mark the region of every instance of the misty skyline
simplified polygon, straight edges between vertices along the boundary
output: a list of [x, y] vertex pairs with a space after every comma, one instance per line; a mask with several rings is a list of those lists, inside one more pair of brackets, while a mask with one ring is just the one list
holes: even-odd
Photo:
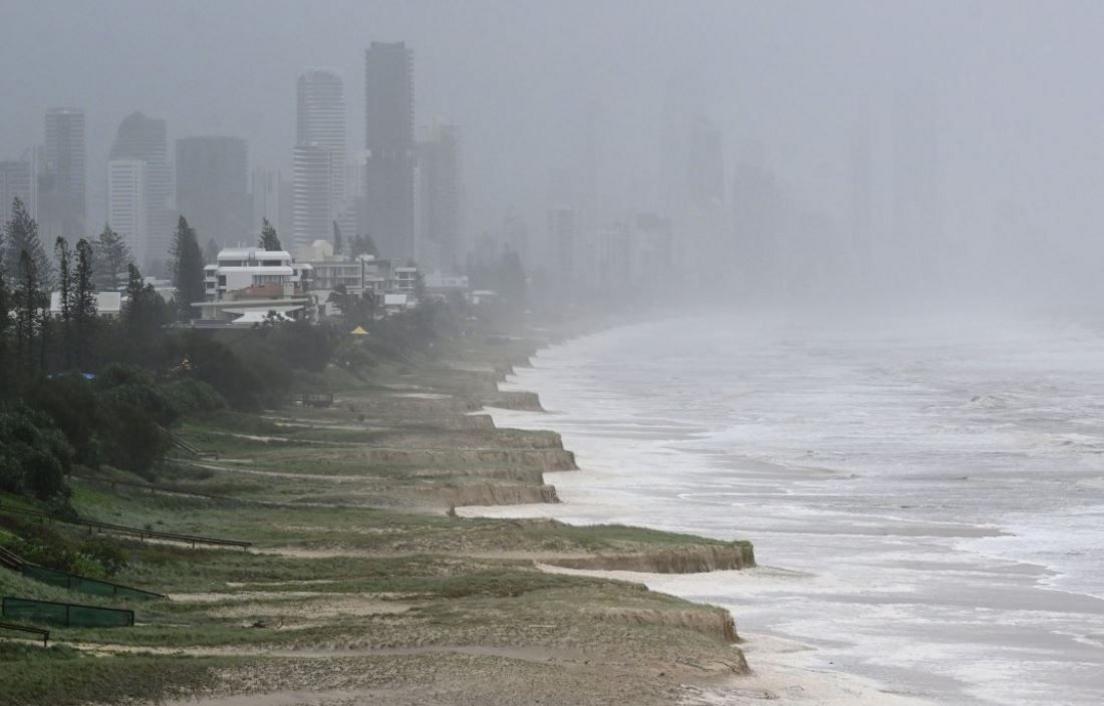
[[936, 146], [940, 236], [954, 257], [981, 263], [1000, 250], [1059, 252], [1057, 267], [1075, 253], [1102, 254], [1098, 236], [1104, 220], [1104, 93], [1095, 77], [1097, 32], [1104, 24], [1104, 7], [1088, 2], [1062, 2], [1060, 14], [1044, 3], [857, 2], [835, 3], [488, 2], [444, 3], [283, 2], [148, 3], [123, 0], [98, 4], [95, 20], [75, 11], [82, 3], [8, 2], [0, 42], [10, 67], [2, 86], [0, 158], [11, 159], [42, 140], [42, 116], [49, 107], [73, 105], [87, 115], [89, 220], [103, 217], [107, 152], [120, 121], [135, 109], [166, 121], [170, 138], [223, 134], [248, 139], [251, 166], [291, 171], [297, 76], [312, 67], [332, 68], [346, 85], [346, 124], [350, 156], [363, 148], [363, 54], [372, 41], [402, 41], [413, 50], [416, 128], [440, 120], [463, 127], [467, 223], [471, 237], [497, 228], [508, 214], [522, 214], [531, 230], [543, 232], [553, 173], [567, 173], [587, 188], [597, 222], [658, 210], [672, 175], [664, 173], [664, 134], [672, 104], [688, 119], [703, 116], [721, 132], [727, 203], [739, 164], [760, 158], [793, 202], [846, 235], [854, 215], [852, 147], [856, 130], [869, 136], [871, 240], [884, 243], [895, 220], [893, 148], [900, 140], [896, 104], [920, 96]]

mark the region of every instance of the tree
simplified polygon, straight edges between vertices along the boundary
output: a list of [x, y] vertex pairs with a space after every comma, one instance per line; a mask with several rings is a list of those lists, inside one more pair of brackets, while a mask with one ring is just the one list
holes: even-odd
[[164, 321], [164, 303], [151, 285], [145, 284], [137, 267], [132, 264], [128, 266], [127, 302], [122, 313], [122, 319], [127, 337], [133, 347], [145, 349], [152, 343], [158, 330]]
[[8, 279], [5, 273], [5, 246], [4, 229], [0, 227], [0, 397], [4, 396], [3, 392], [11, 389], [9, 384], [10, 366], [8, 358], [8, 331], [11, 323], [10, 316], [12, 308], [11, 294], [8, 287]]
[[91, 356], [91, 342], [97, 318], [95, 290], [94, 251], [92, 246], [87, 240], [82, 238], [76, 244], [77, 264], [73, 277], [70, 309], [73, 326], [73, 353], [75, 361], [82, 369], [88, 364]]
[[359, 235], [352, 239], [350, 256], [355, 257], [364, 253], [378, 257], [379, 253], [376, 245], [370, 235]]
[[333, 250], [335, 255], [341, 255], [344, 248], [344, 243], [341, 231], [337, 221], [333, 220]]
[[172, 249], [172, 270], [178, 319], [184, 321], [191, 320], [191, 304], [202, 301], [205, 297], [204, 274], [204, 264], [194, 229], [189, 226], [185, 218], [182, 215], [179, 219]]
[[21, 250], [19, 258], [19, 272], [18, 287], [15, 292], [16, 322], [17, 362], [27, 370], [34, 368], [34, 339], [39, 330], [41, 303], [43, 296], [35, 260], [27, 250]]
[[21, 253], [26, 251], [33, 262], [35, 275], [40, 281], [48, 282], [50, 272], [50, 263], [39, 239], [37, 223], [30, 216], [21, 200], [17, 196], [13, 201], [11, 216], [5, 227], [7, 252], [5, 258], [8, 277], [14, 281], [20, 278]]
[[127, 265], [131, 260], [131, 254], [127, 245], [122, 237], [105, 224], [104, 228], [95, 243], [96, 263], [96, 269], [99, 276], [97, 287], [106, 291], [117, 291], [119, 286], [119, 278], [125, 272]]
[[72, 367], [74, 357], [72, 327], [72, 287], [74, 280], [71, 264], [71, 249], [67, 240], [59, 236], [55, 243], [55, 252], [58, 264], [59, 301], [62, 326], [61, 330], [64, 365], [67, 370]]
[[217, 262], [220, 246], [214, 238], [209, 238], [204, 248], [203, 252], [204, 262], [209, 263], [213, 263]]
[[258, 243], [258, 247], [266, 251], [278, 251], [283, 250], [283, 248], [276, 230], [266, 218], [263, 218], [261, 234]]

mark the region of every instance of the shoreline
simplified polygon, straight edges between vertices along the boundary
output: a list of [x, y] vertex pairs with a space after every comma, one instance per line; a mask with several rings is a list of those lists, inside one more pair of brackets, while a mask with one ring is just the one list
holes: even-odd
[[[535, 341], [453, 341], [457, 349], [418, 364], [402, 363], [375, 370], [368, 380], [332, 379], [343, 391], [330, 408], [288, 407], [258, 415], [224, 413], [188, 421], [178, 434], [203, 457], [175, 457], [171, 472], [149, 479], [110, 470], [74, 478], [73, 505], [89, 520], [155, 527], [168, 532], [248, 540], [254, 547], [242, 552], [113, 537], [131, 558], [114, 580], [172, 595], [170, 600], [144, 603], [80, 596], [81, 602], [134, 609], [135, 627], [110, 630], [59, 628], [53, 635], [67, 661], [28, 654], [10, 703], [157, 703], [187, 697], [187, 703], [215, 706], [289, 698], [291, 703], [455, 704], [513, 704], [533, 701], [564, 706], [621, 701], [640, 705], [686, 703], [748, 669], [729, 612], [646, 589], [637, 579], [611, 580], [542, 572], [536, 563], [684, 570], [743, 566], [751, 561], [750, 545], [624, 526], [574, 527], [554, 522], [465, 519], [454, 509], [475, 500], [514, 504], [545, 484], [543, 472], [577, 468], [557, 433], [498, 428], [484, 410], [493, 403], [524, 411], [540, 408], [535, 394], [498, 389], [498, 382], [533, 353]], [[0, 573], [3, 593], [47, 600], [74, 600], [67, 591]], [[70, 681], [98, 670], [95, 693]], [[145, 669], [169, 675], [156, 681], [132, 678]], [[559, 498], [542, 490], [539, 498], [550, 506]]]
[[[922, 695], [901, 693], [878, 681], [848, 671], [824, 669], [811, 659], [817, 648], [798, 641], [770, 634], [741, 632], [740, 646], [748, 658], [749, 673], [732, 677], [728, 685], [703, 689], [687, 703], [705, 706], [740, 706], [760, 703], [765, 699], [798, 704], [802, 703], [904, 706], [930, 706], [936, 702]], [[748, 572], [788, 572], [784, 569], [756, 564], [738, 571], [708, 570], [703, 572], [665, 573], [575, 568], [539, 563], [541, 571], [614, 580], [636, 580], [653, 590], [694, 601], [693, 594], [671, 585], [681, 577], [724, 572], [734, 581], [746, 580]], [[496, 426], [516, 427], [519, 415], [533, 415], [533, 425], [524, 428], [555, 430], [554, 426], [541, 423], [540, 415], [548, 411], [518, 410], [492, 407], [486, 410], [492, 417]], [[462, 516], [503, 518], [518, 516], [511, 511], [525, 505], [495, 505], [491, 506], [470, 506], [457, 510]], [[534, 357], [551, 346], [568, 344], [576, 339], [618, 328], [623, 325], [605, 325], [559, 338], [537, 349]], [[555, 511], [543, 505], [530, 505], [535, 513], [520, 516], [553, 518]], [[735, 621], [739, 628], [739, 612], [727, 609]], [[587, 472], [584, 459], [576, 472]], [[500, 383], [517, 385], [504, 376]], [[535, 367], [530, 358], [524, 367]], [[538, 391], [524, 390], [539, 397]], [[570, 504], [561, 498], [559, 503]]]

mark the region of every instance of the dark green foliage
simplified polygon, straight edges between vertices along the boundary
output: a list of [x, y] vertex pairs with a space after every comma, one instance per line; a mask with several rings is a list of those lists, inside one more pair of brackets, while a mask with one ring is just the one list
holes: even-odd
[[31, 372], [35, 366], [34, 345], [35, 338], [43, 329], [42, 309], [46, 295], [43, 289], [35, 259], [27, 250], [21, 250], [19, 254], [18, 283], [13, 297], [16, 311], [15, 321], [16, 337], [17, 363], [26, 372]]
[[378, 249], [370, 235], [359, 235], [352, 238], [350, 244], [350, 255], [354, 257], [364, 254], [372, 255], [378, 257], [379, 255]]
[[255, 366], [248, 365], [226, 345], [205, 332], [189, 331], [169, 339], [168, 344], [171, 358], [181, 367], [187, 362], [185, 373], [209, 385], [220, 393], [231, 406], [241, 409], [258, 409], [261, 405], [264, 382], [255, 371]]
[[95, 468], [101, 461], [99, 434], [99, 406], [93, 383], [76, 373], [38, 379], [23, 395], [27, 405], [47, 415], [55, 426], [62, 432], [73, 449], [76, 462]]
[[148, 472], [171, 446], [171, 437], [166, 428], [178, 418], [179, 414], [170, 401], [157, 386], [149, 373], [137, 368], [118, 365], [111, 365], [100, 373], [95, 382], [99, 404], [100, 432], [105, 460], [114, 466], [139, 473]]
[[106, 224], [104, 229], [93, 244], [95, 267], [97, 277], [96, 286], [100, 289], [107, 291], [117, 291], [120, 284], [120, 278], [124, 274], [127, 265], [131, 260], [131, 255], [124, 239]]
[[276, 230], [266, 218], [263, 220], [261, 233], [258, 243], [258, 247], [266, 251], [278, 251], [283, 249]]
[[76, 533], [61, 530], [59, 525], [43, 523], [35, 519], [0, 515], [0, 526], [13, 536], [1, 544], [28, 562], [48, 568], [94, 578], [111, 578], [128, 565], [129, 557], [115, 541], [101, 537], [86, 537]]
[[55, 243], [55, 253], [58, 265], [58, 281], [60, 305], [61, 327], [61, 345], [63, 353], [64, 365], [67, 369], [72, 367], [73, 361], [73, 346], [71, 322], [72, 314], [72, 296], [73, 274], [71, 267], [71, 249], [67, 241], [59, 236]]
[[0, 399], [6, 397], [12, 388], [10, 381], [12, 370], [12, 364], [8, 342], [8, 332], [11, 326], [12, 297], [9, 288], [9, 279], [6, 275], [5, 260], [5, 249], [6, 239], [4, 233], [4, 228], [0, 228]]
[[46, 415], [21, 405], [14, 407], [0, 408], [0, 490], [33, 496], [41, 501], [67, 494], [65, 478], [71, 467], [73, 451], [61, 431], [54, 427]]
[[328, 301], [334, 303], [340, 309], [342, 319], [350, 326], [368, 326], [374, 320], [378, 305], [377, 295], [372, 291], [367, 289], [359, 295], [350, 294], [344, 284], [338, 284], [334, 290], [330, 293]]
[[77, 264], [73, 277], [70, 315], [73, 331], [73, 358], [78, 367], [83, 370], [91, 361], [91, 345], [97, 323], [94, 274], [93, 264], [94, 260], [94, 252], [90, 242], [81, 238], [76, 244]]
[[20, 254], [26, 251], [34, 266], [36, 274], [45, 281], [50, 281], [50, 263], [46, 253], [39, 239], [37, 223], [33, 220], [20, 199], [16, 197], [13, 201], [10, 219], [4, 226], [6, 251], [4, 255], [4, 261], [9, 279], [14, 281], [20, 277], [22, 267], [20, 263]]
[[185, 218], [182, 215], [179, 219], [172, 249], [172, 263], [173, 283], [176, 290], [175, 299], [179, 320], [186, 321], [192, 318], [192, 303], [203, 301], [205, 296], [204, 277], [204, 265], [195, 230], [189, 226]]
[[128, 267], [128, 279], [126, 289], [127, 300], [122, 313], [122, 323], [131, 354], [128, 359], [142, 361], [147, 360], [150, 350], [158, 340], [161, 327], [169, 322], [168, 309], [166, 303], [154, 290], [152, 286], [144, 283], [140, 271], [132, 263]]

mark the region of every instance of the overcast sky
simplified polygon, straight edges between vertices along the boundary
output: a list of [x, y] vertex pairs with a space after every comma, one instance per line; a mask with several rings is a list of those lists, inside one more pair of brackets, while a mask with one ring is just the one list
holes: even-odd
[[868, 130], [876, 145], [892, 141], [894, 96], [919, 96], [935, 126], [946, 229], [975, 247], [988, 247], [1002, 217], [1020, 230], [1042, 229], [1061, 242], [1097, 243], [1104, 217], [1104, 84], [1101, 79], [1104, 2], [975, 2], [649, 2], [645, 0], [412, 2], [232, 0], [177, 2], [141, 0], [54, 1], [1, 0], [0, 157], [12, 157], [42, 138], [42, 113], [51, 105], [84, 107], [88, 115], [90, 208], [96, 214], [107, 147], [121, 118], [135, 109], [167, 119], [171, 137], [224, 133], [248, 138], [253, 165], [287, 167], [294, 138], [294, 91], [297, 72], [315, 66], [335, 68], [345, 80], [350, 147], [363, 144], [363, 51], [371, 40], [405, 40], [414, 50], [418, 124], [440, 117], [463, 128], [470, 225], [479, 231], [511, 211], [525, 213], [539, 230], [551, 169], [595, 170], [599, 196], [610, 212], [647, 207], [665, 187], [660, 172], [665, 105], [709, 116], [723, 129], [728, 165], [759, 144], [767, 162], [802, 200], [840, 222], [847, 217], [849, 181], [848, 146], [856, 130]]

